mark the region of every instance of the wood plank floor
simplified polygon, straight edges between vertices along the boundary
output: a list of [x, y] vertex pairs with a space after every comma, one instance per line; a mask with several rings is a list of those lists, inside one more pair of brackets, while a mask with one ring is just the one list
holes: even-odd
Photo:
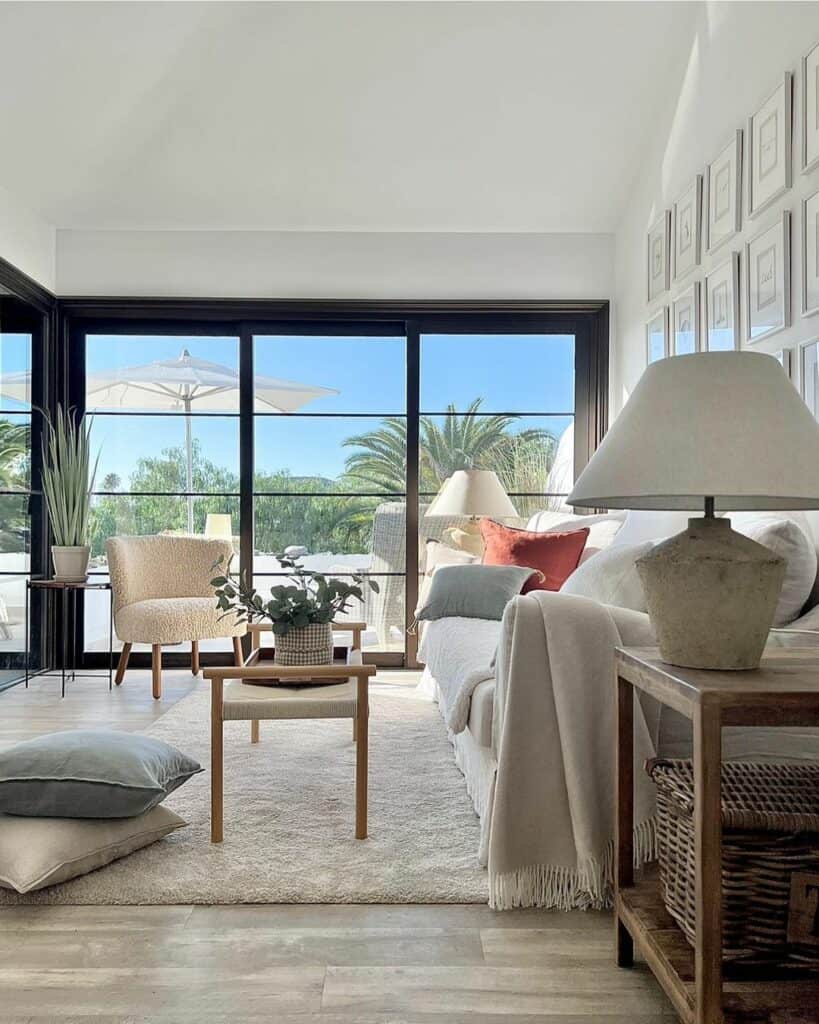
[[[528, 911], [499, 914], [480, 906], [332, 906], [0, 907], [0, 1021], [4, 1024], [89, 1024], [268, 1024], [536, 1024], [669, 1024], [677, 1018], [644, 966], [622, 972], [612, 964], [612, 923], [609, 915]], [[162, 702], [151, 700], [149, 672], [134, 672], [110, 695], [104, 679], [77, 679], [61, 702], [57, 680], [34, 680], [27, 692], [20, 686], [0, 694], [0, 747], [59, 728], [111, 728], [143, 730], [194, 688], [194, 679], [186, 672], [166, 672]], [[380, 672], [375, 685], [415, 685], [416, 673]]]

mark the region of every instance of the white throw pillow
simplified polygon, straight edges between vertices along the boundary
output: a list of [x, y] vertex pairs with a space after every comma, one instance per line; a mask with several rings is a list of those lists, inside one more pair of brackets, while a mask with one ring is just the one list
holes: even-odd
[[115, 819], [79, 819], [23, 817], [0, 815], [0, 886], [25, 893], [72, 879], [104, 866], [160, 839], [186, 824], [184, 820], [161, 804], [136, 817]]
[[526, 528], [531, 531], [549, 533], [569, 532], [584, 528], [589, 528], [589, 535], [579, 563], [581, 565], [611, 544], [621, 528], [626, 516], [625, 512], [615, 512], [590, 515], [580, 515], [544, 511], [533, 514]]
[[647, 554], [654, 546], [652, 540], [633, 545], [613, 545], [597, 554], [594, 558], [579, 566], [568, 578], [561, 588], [561, 592], [593, 599], [601, 603], [642, 612], [646, 611], [645, 595], [635, 564], [637, 560]]
[[443, 566], [454, 565], [476, 564], [480, 562], [480, 557], [465, 551], [451, 547], [439, 541], [430, 539], [425, 546], [425, 558], [426, 570], [420, 588], [418, 603], [416, 609], [423, 607], [429, 597], [433, 577], [437, 569]]
[[613, 543], [617, 545], [631, 545], [649, 541], [660, 541], [675, 535], [687, 529], [689, 519], [697, 517], [700, 513], [693, 511], [673, 511], [629, 510], [624, 523]]
[[786, 572], [774, 619], [774, 626], [785, 626], [798, 617], [812, 591], [817, 573], [817, 553], [813, 541], [796, 521], [784, 518], [772, 512], [737, 512], [728, 514], [734, 530], [763, 545], [786, 560]]

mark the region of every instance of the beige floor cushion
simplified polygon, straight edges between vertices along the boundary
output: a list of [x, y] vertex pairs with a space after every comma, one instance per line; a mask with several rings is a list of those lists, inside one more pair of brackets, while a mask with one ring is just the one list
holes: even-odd
[[160, 839], [187, 824], [182, 818], [160, 804], [147, 812], [132, 818], [103, 820], [56, 818], [37, 818], [0, 815], [0, 886], [25, 893], [72, 879], [104, 866]]

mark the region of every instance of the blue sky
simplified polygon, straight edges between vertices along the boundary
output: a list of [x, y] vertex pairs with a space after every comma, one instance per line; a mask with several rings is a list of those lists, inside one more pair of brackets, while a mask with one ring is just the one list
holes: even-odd
[[[461, 409], [477, 396], [484, 397], [483, 411], [570, 413], [574, 401], [574, 343], [569, 336], [515, 335], [427, 335], [422, 338], [421, 403], [423, 412], [442, 412], [451, 402]], [[272, 336], [255, 340], [256, 373], [337, 389], [339, 394], [318, 399], [303, 407], [305, 412], [394, 414], [404, 412], [404, 338], [342, 338]], [[338, 476], [349, 450], [340, 446], [344, 438], [376, 427], [378, 421], [356, 418], [337, 420], [291, 416], [257, 418], [256, 466], [264, 472], [287, 468], [297, 475]], [[236, 338], [97, 336], [87, 337], [87, 373], [176, 358], [184, 347], [195, 357], [238, 369], [238, 342]], [[135, 418], [97, 416], [94, 428], [95, 441], [101, 445], [100, 478], [110, 471], [120, 474], [124, 488], [140, 454], [160, 454], [164, 447], [184, 444], [184, 417], [178, 416]], [[238, 467], [238, 419], [224, 416], [194, 417], [193, 432], [209, 458], [218, 464]], [[26, 369], [23, 338], [0, 334], [0, 376]], [[520, 426], [547, 426], [559, 434], [569, 421], [563, 419], [521, 421]]]

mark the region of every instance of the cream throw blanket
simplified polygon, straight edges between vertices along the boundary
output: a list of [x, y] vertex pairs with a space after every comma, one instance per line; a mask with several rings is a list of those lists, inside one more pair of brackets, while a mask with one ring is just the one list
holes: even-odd
[[[540, 590], [512, 600], [505, 611], [497, 655], [494, 730], [498, 764], [489, 840], [490, 905], [497, 909], [536, 905], [562, 908], [601, 908], [610, 904], [613, 866], [615, 693], [613, 651], [623, 641], [610, 609], [589, 599]], [[638, 865], [654, 857], [654, 792], [642, 765], [655, 751], [640, 702], [635, 702], [635, 861]]]

